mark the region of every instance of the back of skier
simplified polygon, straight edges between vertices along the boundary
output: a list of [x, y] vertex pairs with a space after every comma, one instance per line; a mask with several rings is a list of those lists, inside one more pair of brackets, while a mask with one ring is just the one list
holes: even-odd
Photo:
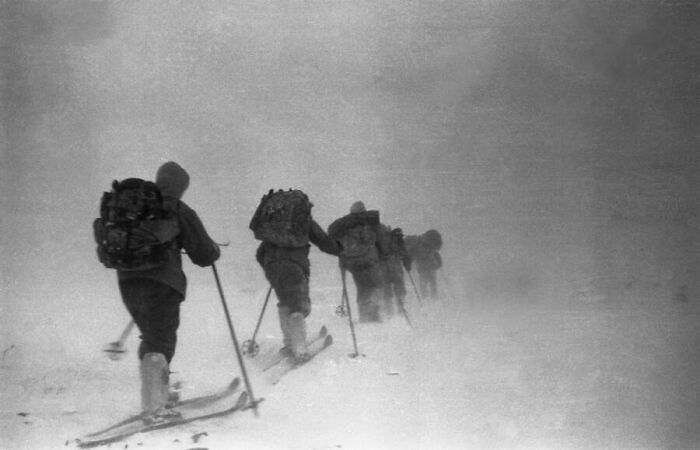
[[[306, 319], [311, 311], [311, 301], [309, 293], [310, 263], [309, 258], [310, 244], [317, 246], [321, 251], [333, 255], [338, 255], [341, 249], [338, 243], [330, 238], [310, 214], [311, 202], [308, 205], [309, 211], [307, 216], [298, 218], [304, 225], [294, 224], [293, 228], [302, 229], [301, 236], [282, 244], [284, 238], [272, 239], [260, 236], [261, 242], [256, 253], [256, 259], [262, 268], [266, 278], [273, 288], [278, 299], [277, 306], [280, 326], [283, 338], [283, 345], [281, 352], [300, 363], [308, 358], [306, 344]], [[263, 208], [267, 197], [276, 194], [271, 191], [262, 200], [259, 209]], [[257, 229], [256, 217], [251, 222], [251, 229]], [[300, 191], [295, 191], [305, 198], [309, 199]]]
[[338, 219], [329, 226], [329, 235], [340, 242], [343, 247], [339, 260], [341, 271], [350, 271], [356, 287], [356, 298], [360, 322], [381, 322], [380, 307], [381, 290], [383, 283], [381, 261], [387, 258], [388, 252], [381, 230], [382, 226], [379, 221], [379, 211], [375, 210], [368, 211], [362, 201], [357, 201], [351, 206], [349, 214]]
[[156, 183], [164, 199], [164, 207], [175, 213], [179, 226], [179, 233], [168, 253], [167, 259], [162, 266], [142, 271], [117, 271], [119, 288], [124, 304], [141, 332], [141, 341], [138, 352], [140, 363], [141, 391], [141, 403], [146, 423], [156, 423], [178, 415], [176, 411], [167, 409], [169, 377], [169, 365], [175, 353], [180, 310], [180, 303], [185, 300], [187, 280], [182, 268], [181, 253], [183, 249], [194, 264], [203, 267], [212, 265], [220, 256], [219, 247], [209, 236], [195, 211], [180, 199], [189, 185], [189, 174], [175, 162], [167, 162], [157, 170]]
[[414, 262], [419, 276], [419, 281], [421, 296], [434, 298], [438, 298], [438, 290], [436, 273], [442, 266], [442, 259], [439, 251], [442, 246], [442, 238], [438, 231], [431, 229], [419, 236], [406, 236], [406, 247], [410, 256]]

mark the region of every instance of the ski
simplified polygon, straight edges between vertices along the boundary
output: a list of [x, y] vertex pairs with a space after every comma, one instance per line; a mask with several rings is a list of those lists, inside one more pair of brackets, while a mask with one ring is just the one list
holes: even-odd
[[296, 362], [293, 358], [289, 357], [283, 359], [268, 371], [268, 379], [273, 385], [278, 383], [283, 376], [293, 370], [302, 366], [310, 361], [321, 352], [332, 345], [333, 341], [332, 335], [327, 335], [321, 339], [317, 339], [310, 343], [307, 347], [309, 358], [301, 362]]
[[84, 439], [76, 439], [78, 448], [89, 448], [116, 442], [137, 434], [170, 428], [198, 421], [226, 416], [245, 408], [248, 398], [247, 392], [242, 392], [233, 406], [222, 410], [217, 410], [200, 414], [190, 415], [194, 410], [186, 411], [182, 417], [156, 424], [150, 425], [146, 425], [139, 421], [133, 421], [111, 431], [91, 437], [86, 436]]
[[[267, 371], [281, 362], [288, 357], [279, 352], [276, 352], [271, 359], [271, 360], [262, 366], [262, 371]], [[322, 326], [318, 333], [310, 339], [307, 339], [307, 347], [313, 345], [314, 343], [323, 339], [328, 335], [328, 331], [326, 326]]]
[[[241, 381], [239, 377], [235, 377], [231, 383], [223, 390], [214, 394], [200, 396], [178, 401], [171, 406], [179, 411], [199, 409], [203, 408], [210, 404], [231, 396], [239, 389]], [[105, 433], [133, 422], [142, 420], [144, 416], [143, 412], [128, 417], [106, 428], [87, 434], [86, 437], [93, 437]]]

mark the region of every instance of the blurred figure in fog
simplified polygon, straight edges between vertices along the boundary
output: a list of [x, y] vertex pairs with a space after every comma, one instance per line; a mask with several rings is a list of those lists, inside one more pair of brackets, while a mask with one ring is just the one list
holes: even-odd
[[386, 316], [391, 317], [394, 313], [394, 308], [393, 299], [396, 298], [397, 306], [401, 312], [405, 310], [404, 301], [407, 293], [404, 281], [404, 276], [403, 269], [410, 273], [411, 267], [411, 259], [407, 251], [405, 246], [403, 233], [401, 228], [392, 229], [389, 225], [381, 226], [384, 234], [384, 239], [387, 244], [388, 255], [386, 259], [382, 261], [382, 267], [384, 283], [383, 296], [384, 294], [384, 312]]
[[419, 284], [422, 298], [438, 298], [438, 290], [436, 276], [437, 271], [442, 267], [442, 259], [439, 252], [442, 246], [442, 239], [440, 234], [437, 230], [431, 229], [421, 235], [415, 236], [406, 236], [405, 241], [406, 248], [411, 259], [415, 264], [416, 269], [419, 275]]
[[339, 240], [343, 247], [340, 257], [340, 262], [341, 271], [350, 271], [356, 287], [359, 322], [381, 322], [379, 306], [383, 281], [382, 271], [380, 260], [387, 258], [388, 252], [385, 245], [379, 219], [379, 211], [375, 210], [367, 211], [363, 202], [358, 201], [351, 206], [349, 214], [338, 219], [329, 226], [329, 235], [333, 238]]

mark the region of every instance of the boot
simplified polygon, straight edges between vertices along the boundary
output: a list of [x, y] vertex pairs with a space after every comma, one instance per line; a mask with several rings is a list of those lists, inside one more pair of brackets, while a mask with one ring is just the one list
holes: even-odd
[[303, 313], [299, 312], [290, 314], [288, 323], [289, 327], [290, 344], [293, 358], [298, 362], [302, 362], [308, 360], [309, 356], [306, 346], [306, 332], [305, 319]]
[[289, 323], [290, 311], [289, 307], [285, 306], [278, 306], [278, 311], [280, 326], [282, 332], [283, 338], [283, 345], [281, 349], [280, 348], [280, 353], [285, 356], [292, 356], [291, 343], [290, 330]]
[[144, 416], [144, 423], [148, 424], [152, 424], [167, 420], [179, 416], [178, 412], [174, 410], [165, 408], [168, 402], [169, 392], [168, 386], [169, 378], [169, 369], [167, 361], [164, 355], [160, 353], [149, 352], [145, 354], [140, 364], [142, 409]]

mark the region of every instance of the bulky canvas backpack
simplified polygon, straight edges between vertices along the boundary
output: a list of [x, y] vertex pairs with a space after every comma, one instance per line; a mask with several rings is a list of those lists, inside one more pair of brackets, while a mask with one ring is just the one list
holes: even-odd
[[309, 233], [311, 225], [311, 212], [312, 204], [304, 192], [290, 189], [286, 191], [282, 190], [275, 191], [270, 190], [261, 200], [251, 220], [249, 227], [254, 233], [256, 239], [282, 247], [289, 247], [294, 248], [303, 247], [309, 244]]
[[343, 247], [343, 249], [340, 255], [343, 265], [347, 268], [357, 267], [371, 264], [378, 261], [378, 251], [376, 245], [377, 240], [379, 237], [377, 233], [380, 225], [379, 220], [379, 211], [373, 210], [348, 215], [335, 221], [329, 228], [329, 237], [339, 240]]
[[376, 254], [376, 244], [377, 234], [372, 226], [366, 224], [364, 225], [356, 225], [348, 230], [341, 240], [343, 246], [342, 257], [351, 258], [356, 258], [371, 257]]
[[93, 223], [94, 238], [97, 244], [98, 257], [105, 267], [125, 271], [140, 271], [162, 266], [168, 258], [168, 253], [179, 233], [179, 225], [174, 213], [164, 208], [162, 195], [155, 183], [136, 178], [128, 178], [120, 182], [115, 180], [112, 184], [112, 190], [103, 194], [100, 206], [100, 216]]

